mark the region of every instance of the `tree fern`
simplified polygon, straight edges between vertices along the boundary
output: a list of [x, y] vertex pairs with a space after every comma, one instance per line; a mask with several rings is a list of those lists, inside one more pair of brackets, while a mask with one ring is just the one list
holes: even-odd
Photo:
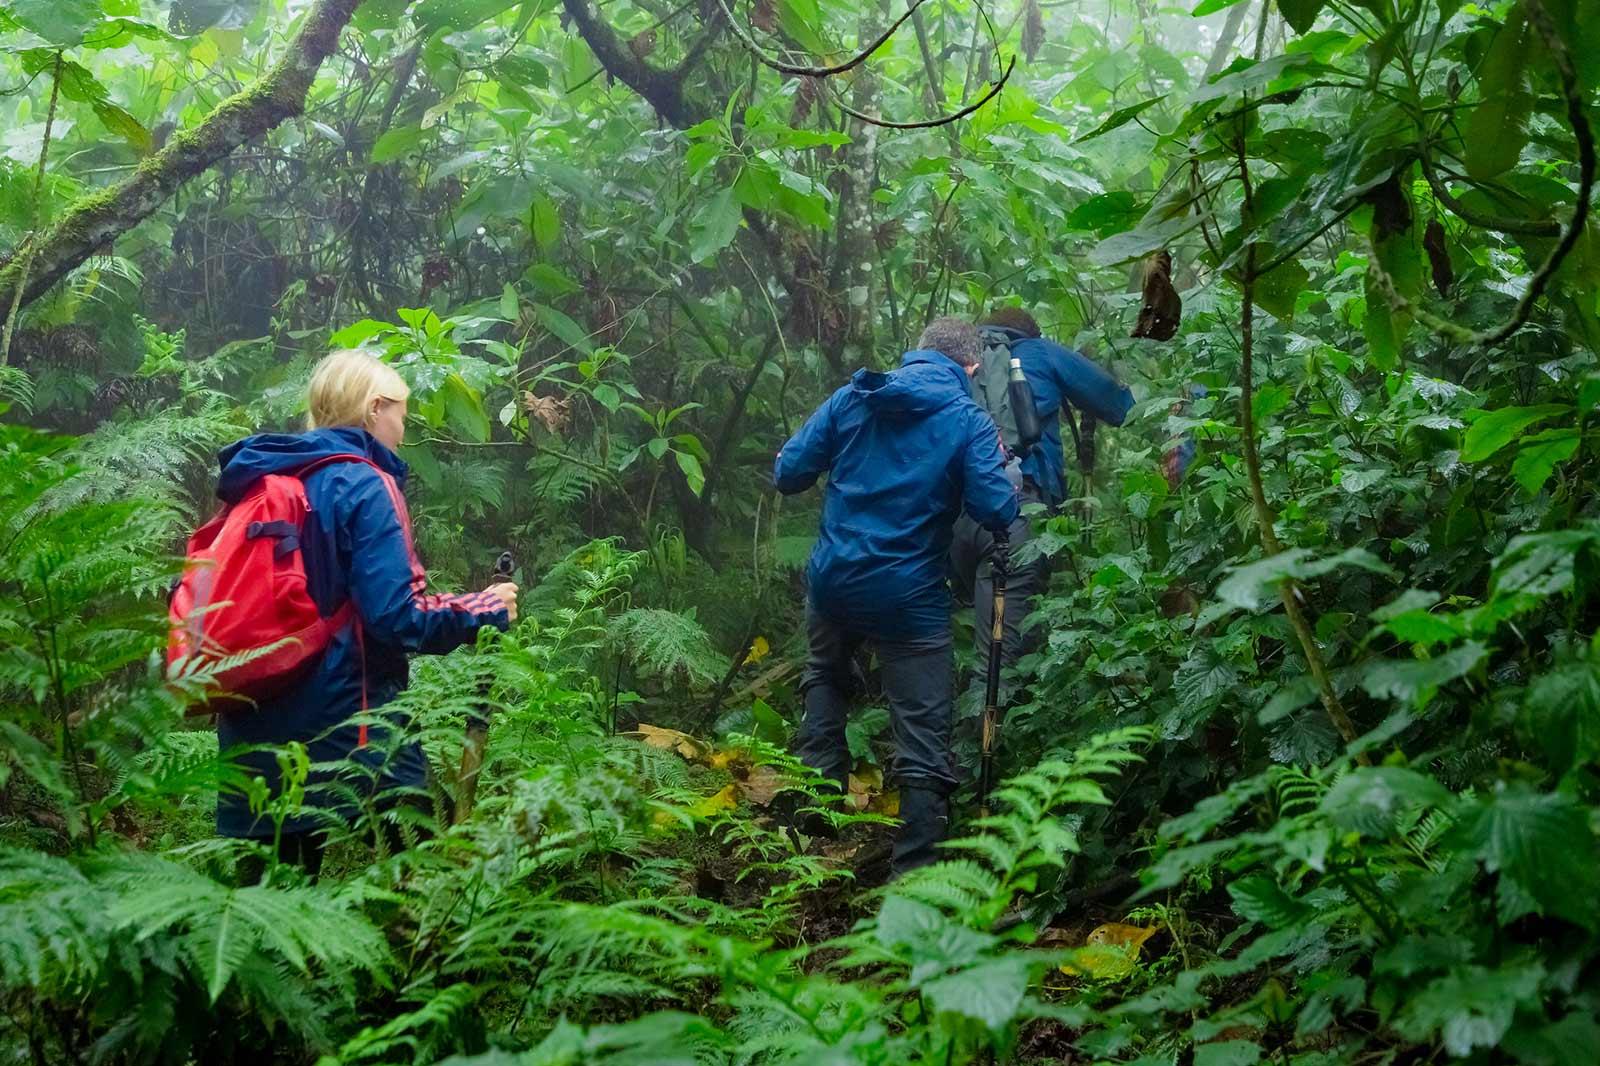
[[617, 617], [611, 631], [613, 644], [637, 667], [665, 679], [681, 681], [692, 686], [705, 686], [715, 683], [727, 672], [729, 660], [712, 646], [709, 636], [691, 612], [681, 612], [658, 608], [634, 608]]

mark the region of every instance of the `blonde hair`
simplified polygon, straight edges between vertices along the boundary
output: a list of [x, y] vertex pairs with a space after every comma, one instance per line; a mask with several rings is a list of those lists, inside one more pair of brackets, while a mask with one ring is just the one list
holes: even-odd
[[308, 429], [336, 426], [366, 426], [373, 401], [379, 397], [397, 403], [408, 399], [410, 388], [395, 370], [368, 352], [348, 349], [330, 352], [314, 368], [308, 388]]

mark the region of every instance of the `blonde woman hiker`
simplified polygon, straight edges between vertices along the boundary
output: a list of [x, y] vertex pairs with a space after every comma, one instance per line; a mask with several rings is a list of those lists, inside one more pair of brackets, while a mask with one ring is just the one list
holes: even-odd
[[[441, 654], [474, 641], [481, 626], [505, 629], [516, 619], [518, 589], [507, 581], [468, 595], [427, 594], [426, 575], [415, 549], [405, 497], [406, 465], [396, 454], [403, 441], [409, 388], [394, 369], [364, 351], [337, 351], [317, 364], [308, 389], [309, 429], [297, 434], [259, 434], [223, 449], [217, 496], [233, 510], [256, 504], [266, 490], [300, 496], [291, 477], [304, 487], [300, 522], [256, 522], [238, 537], [271, 538], [269, 568], [289, 568], [320, 623], [318, 653], [218, 713], [219, 746], [305, 744], [313, 768], [303, 809], [278, 828], [270, 817], [252, 810], [245, 796], [234, 792], [219, 797], [216, 828], [221, 836], [279, 840], [279, 860], [299, 864], [313, 876], [319, 871], [328, 827], [355, 817], [357, 802], [377, 790], [380, 806], [422, 794], [426, 786], [427, 764], [419, 743], [391, 743], [390, 732], [407, 724], [380, 711], [408, 685], [408, 654]], [[281, 789], [276, 751], [263, 749], [242, 757], [249, 773], [263, 777], [272, 796]], [[261, 616], [272, 613], [271, 601], [260, 603], [245, 586], [232, 598]], [[337, 782], [316, 766], [343, 760], [360, 765]]]

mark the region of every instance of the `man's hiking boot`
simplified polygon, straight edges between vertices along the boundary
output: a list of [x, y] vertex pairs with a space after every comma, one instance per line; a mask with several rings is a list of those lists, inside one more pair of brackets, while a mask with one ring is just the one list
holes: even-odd
[[936, 845], [945, 838], [948, 824], [949, 806], [948, 797], [941, 791], [923, 787], [905, 786], [901, 788], [899, 813], [902, 823], [894, 848], [891, 869], [891, 880], [912, 870], [932, 863], [938, 860]]

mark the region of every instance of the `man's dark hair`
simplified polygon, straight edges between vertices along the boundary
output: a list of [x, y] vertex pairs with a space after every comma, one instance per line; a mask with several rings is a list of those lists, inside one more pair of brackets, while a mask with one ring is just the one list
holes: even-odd
[[979, 325], [1002, 327], [1017, 331], [1027, 337], [1036, 338], [1041, 336], [1041, 329], [1032, 315], [1020, 307], [1009, 306], [994, 309]]

